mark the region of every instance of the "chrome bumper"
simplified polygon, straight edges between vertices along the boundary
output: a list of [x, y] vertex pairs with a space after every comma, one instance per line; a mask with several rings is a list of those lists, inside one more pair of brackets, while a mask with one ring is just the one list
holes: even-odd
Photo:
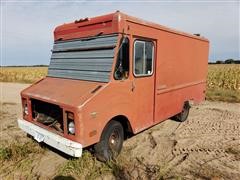
[[33, 138], [39, 142], [43, 142], [71, 156], [76, 157], [81, 157], [82, 153], [82, 145], [79, 143], [72, 141], [61, 136], [53, 133], [34, 124], [24, 120], [20, 119], [18, 119], [18, 126], [24, 131], [32, 136], [33, 136]]

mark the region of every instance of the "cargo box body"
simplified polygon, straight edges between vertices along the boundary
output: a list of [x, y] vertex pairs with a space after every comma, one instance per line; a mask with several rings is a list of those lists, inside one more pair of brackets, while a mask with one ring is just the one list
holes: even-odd
[[[114, 119], [121, 122], [126, 132], [137, 133], [181, 112], [185, 101], [199, 103], [205, 99], [209, 43], [208, 39], [174, 30], [129, 16], [119, 12], [108, 15], [83, 19], [57, 27], [54, 32], [54, 46], [49, 68], [48, 76], [21, 92], [23, 104], [23, 120], [31, 123], [48, 131], [86, 147], [99, 142], [102, 132], [110, 120]], [[127, 51], [128, 62], [119, 61], [126, 67], [125, 78], [117, 79], [115, 75], [119, 57], [119, 52], [123, 45], [123, 36], [127, 41], [128, 53]], [[58, 127], [53, 128], [38, 121], [41, 115], [46, 119], [58, 119]], [[74, 134], [69, 133], [69, 121], [75, 121], [75, 130]], [[69, 155], [78, 156], [73, 154]]]

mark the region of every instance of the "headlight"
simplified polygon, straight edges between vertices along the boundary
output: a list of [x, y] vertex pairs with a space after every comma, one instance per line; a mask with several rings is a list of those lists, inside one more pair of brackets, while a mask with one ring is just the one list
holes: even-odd
[[28, 108], [26, 103], [24, 106], [24, 109], [23, 110], [25, 115], [28, 115]]
[[70, 121], [68, 125], [68, 132], [73, 135], [75, 134], [75, 125], [73, 121]]

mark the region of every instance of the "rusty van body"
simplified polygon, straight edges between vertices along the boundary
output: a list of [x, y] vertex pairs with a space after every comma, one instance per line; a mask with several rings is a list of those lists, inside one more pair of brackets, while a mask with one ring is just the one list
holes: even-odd
[[134, 134], [174, 116], [182, 122], [187, 118], [190, 102], [199, 103], [205, 99], [209, 41], [202, 37], [185, 33], [129, 16], [118, 11], [114, 13], [98, 17], [81, 19], [71, 23], [58, 26], [54, 32], [54, 44], [47, 76], [21, 92], [23, 111], [23, 118], [18, 120], [19, 127], [32, 136], [39, 142], [43, 142], [71, 156], [80, 157], [82, 153], [82, 148], [94, 145], [98, 154], [103, 155], [105, 159], [109, 158], [108, 150], [111, 146], [115, 151], [120, 152], [123, 139], [128, 132]]

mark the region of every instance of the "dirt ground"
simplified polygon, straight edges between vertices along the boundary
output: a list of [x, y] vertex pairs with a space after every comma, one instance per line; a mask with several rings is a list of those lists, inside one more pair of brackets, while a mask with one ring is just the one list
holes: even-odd
[[[200, 105], [192, 107], [187, 122], [181, 123], [171, 120], [167, 120], [153, 127], [126, 140], [124, 144], [122, 155], [126, 160], [126, 164], [129, 164], [127, 172], [127, 177], [131, 179], [156, 179], [155, 174], [166, 179], [174, 177], [179, 177], [185, 179], [239, 179], [240, 175], [240, 104], [233, 103], [213, 102], [206, 101]], [[5, 83], [0, 83], [1, 108], [0, 109], [0, 146], [3, 147], [14, 142], [25, 143], [31, 141], [17, 126], [16, 119], [21, 116], [20, 91], [28, 86], [27, 84]], [[37, 174], [40, 179], [50, 179], [57, 175], [56, 173], [59, 167], [68, 160], [58, 153], [47, 148], [44, 154], [41, 154], [31, 160], [31, 167], [31, 172]], [[13, 172], [7, 172], [7, 168], [8, 164], [2, 163], [0, 169], [0, 179], [19, 177], [19, 172], [16, 167], [10, 170]]]

